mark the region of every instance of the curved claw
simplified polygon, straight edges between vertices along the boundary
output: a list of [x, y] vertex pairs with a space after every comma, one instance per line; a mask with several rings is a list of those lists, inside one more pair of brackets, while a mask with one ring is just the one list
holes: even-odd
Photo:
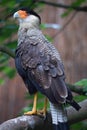
[[38, 112], [36, 108], [37, 100], [37, 92], [34, 97], [34, 100], [33, 107], [32, 111], [25, 112], [24, 115], [35, 115], [46, 116], [47, 106], [47, 98], [45, 98], [44, 108], [42, 110], [38, 110]]
[[45, 116], [46, 114], [46, 112], [43, 108], [42, 110], [38, 110], [37, 113], [39, 115]]
[[37, 113], [37, 111], [36, 110], [32, 110], [32, 111], [25, 112], [24, 115], [36, 115]]
[[24, 115], [38, 115], [45, 116], [46, 114], [45, 110], [43, 109], [41, 110], [37, 110], [39, 111], [34, 110], [30, 111], [24, 113]]
[[37, 106], [37, 92], [34, 96], [33, 108], [32, 111], [25, 112], [24, 115], [36, 115], [37, 113], [36, 104]]
[[44, 107], [42, 110], [38, 110], [37, 113], [40, 115], [46, 116], [47, 108], [47, 98], [45, 98]]

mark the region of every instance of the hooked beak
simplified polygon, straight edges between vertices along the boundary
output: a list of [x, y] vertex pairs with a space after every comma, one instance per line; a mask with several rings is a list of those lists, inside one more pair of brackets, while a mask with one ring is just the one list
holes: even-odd
[[20, 13], [16, 12], [13, 14], [13, 18], [17, 19], [18, 17], [19, 19], [19, 14]]

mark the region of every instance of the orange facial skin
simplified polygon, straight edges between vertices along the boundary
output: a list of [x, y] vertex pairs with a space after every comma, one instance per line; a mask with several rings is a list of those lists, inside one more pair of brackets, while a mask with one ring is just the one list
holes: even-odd
[[20, 16], [20, 18], [26, 18], [28, 15], [26, 11], [19, 10], [18, 12]]

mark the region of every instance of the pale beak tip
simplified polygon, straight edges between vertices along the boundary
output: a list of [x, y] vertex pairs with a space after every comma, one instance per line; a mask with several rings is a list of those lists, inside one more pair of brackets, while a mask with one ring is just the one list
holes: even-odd
[[18, 12], [16, 12], [13, 14], [13, 18], [19, 18], [19, 16]]

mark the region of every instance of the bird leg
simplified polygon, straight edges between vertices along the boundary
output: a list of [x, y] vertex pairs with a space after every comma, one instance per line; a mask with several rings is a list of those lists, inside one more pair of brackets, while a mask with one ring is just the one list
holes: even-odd
[[38, 110], [38, 112], [36, 107], [37, 103], [37, 92], [34, 96], [34, 99], [32, 111], [25, 112], [24, 115], [37, 115], [35, 114], [40, 115], [46, 116], [44, 115], [46, 115], [47, 107], [47, 98], [45, 98], [44, 107], [42, 110]]
[[47, 107], [48, 99], [46, 98], [45, 97], [44, 106], [42, 110], [39, 110], [37, 111], [38, 115], [42, 115], [45, 116], [47, 111]]
[[26, 112], [25, 111], [24, 115], [33, 115], [37, 114], [37, 108], [36, 110], [37, 100], [37, 92], [34, 96], [33, 106], [32, 111]]

